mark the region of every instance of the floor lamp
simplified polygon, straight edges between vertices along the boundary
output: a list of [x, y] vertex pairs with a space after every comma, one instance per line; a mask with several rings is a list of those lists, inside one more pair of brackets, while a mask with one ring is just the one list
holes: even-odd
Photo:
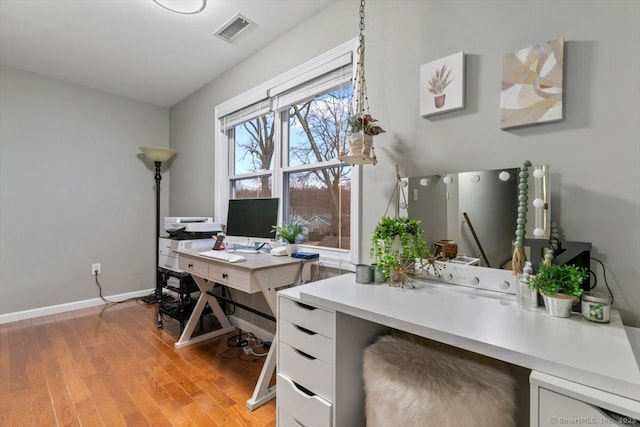
[[159, 262], [160, 212], [160, 194], [161, 168], [162, 164], [167, 162], [176, 155], [176, 151], [165, 147], [146, 146], [138, 147], [149, 161], [154, 162], [155, 168], [156, 208], [156, 222], [155, 226], [156, 244], [155, 264], [154, 268], [156, 279], [155, 293], [144, 301], [151, 304], [162, 302], [161, 301], [163, 293], [160, 278], [158, 271]]

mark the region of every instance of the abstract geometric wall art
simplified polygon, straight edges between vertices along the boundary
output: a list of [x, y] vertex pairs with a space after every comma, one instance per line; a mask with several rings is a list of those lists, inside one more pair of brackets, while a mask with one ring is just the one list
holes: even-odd
[[420, 69], [420, 116], [425, 117], [449, 111], [463, 109], [465, 105], [464, 88], [465, 90], [465, 69], [464, 52], [459, 52], [448, 56], [422, 65]]
[[562, 120], [564, 116], [563, 107], [563, 95], [564, 37], [513, 52], [502, 57], [502, 83], [500, 100], [501, 116], [501, 128], [506, 129], [528, 125], [554, 122]]

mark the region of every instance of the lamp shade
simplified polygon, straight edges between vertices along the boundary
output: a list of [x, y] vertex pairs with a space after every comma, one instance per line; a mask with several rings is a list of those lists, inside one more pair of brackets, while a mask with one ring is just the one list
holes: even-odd
[[147, 158], [149, 160], [155, 162], [166, 162], [175, 156], [177, 152], [172, 149], [164, 147], [152, 146], [141, 146], [139, 148]]

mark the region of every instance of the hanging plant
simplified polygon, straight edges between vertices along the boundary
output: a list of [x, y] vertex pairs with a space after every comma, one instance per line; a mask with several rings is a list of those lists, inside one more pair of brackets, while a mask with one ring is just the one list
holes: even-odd
[[353, 134], [362, 132], [363, 134], [374, 136], [386, 131], [380, 127], [377, 122], [377, 119], [372, 118], [372, 116], [368, 114], [357, 114], [349, 118], [348, 122], [349, 126], [349, 132]]

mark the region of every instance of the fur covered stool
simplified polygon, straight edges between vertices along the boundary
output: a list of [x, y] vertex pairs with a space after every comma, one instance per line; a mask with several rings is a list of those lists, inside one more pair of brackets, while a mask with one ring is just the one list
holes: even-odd
[[505, 364], [497, 360], [405, 333], [400, 333], [380, 337], [364, 351], [363, 373], [366, 397], [366, 411], [367, 427], [431, 427], [506, 427], [515, 425], [514, 419], [516, 410], [514, 384]]

